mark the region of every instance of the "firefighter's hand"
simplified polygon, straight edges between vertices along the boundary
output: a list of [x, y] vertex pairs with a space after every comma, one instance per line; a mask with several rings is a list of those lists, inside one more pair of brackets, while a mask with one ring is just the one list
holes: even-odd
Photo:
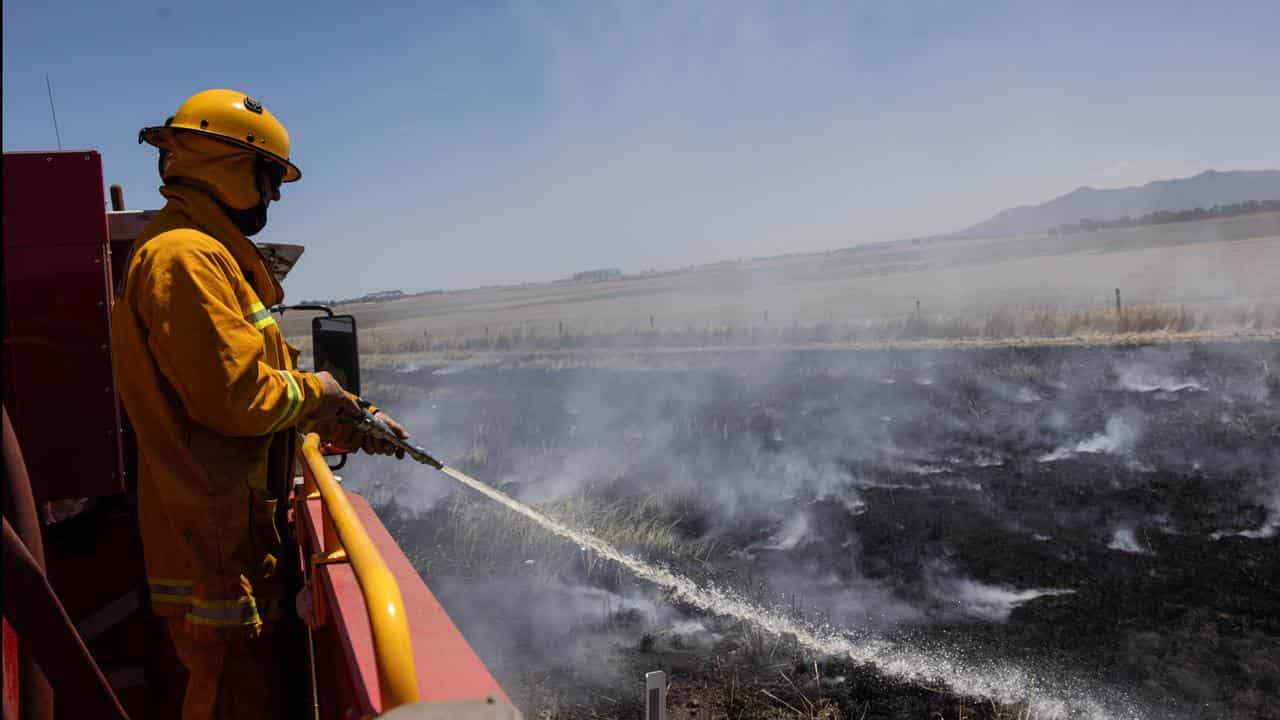
[[[393, 443], [366, 435], [362, 441], [362, 449], [369, 454], [395, 455], [399, 460], [404, 458], [404, 450], [395, 446]], [[377, 411], [374, 416], [387, 425], [389, 429], [402, 439], [408, 439], [410, 434], [401, 426], [393, 418], [383, 411]]]
[[346, 393], [336, 379], [327, 371], [321, 371], [314, 374], [321, 381], [323, 388], [322, 403], [316, 414], [322, 418], [330, 418], [340, 415], [357, 418], [361, 416], [362, 412], [358, 404], [350, 395]]

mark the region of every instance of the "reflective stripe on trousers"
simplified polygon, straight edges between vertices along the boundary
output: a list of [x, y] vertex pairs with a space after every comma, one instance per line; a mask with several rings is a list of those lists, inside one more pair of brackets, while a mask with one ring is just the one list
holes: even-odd
[[259, 601], [253, 597], [245, 596], [229, 601], [210, 601], [194, 596], [192, 592], [193, 582], [167, 578], [150, 578], [149, 583], [153, 605], [177, 605], [187, 607], [186, 620], [196, 624], [215, 627], [231, 627], [261, 624], [264, 615], [268, 618], [274, 617], [270, 611], [272, 605], [263, 601], [261, 613], [259, 609]]

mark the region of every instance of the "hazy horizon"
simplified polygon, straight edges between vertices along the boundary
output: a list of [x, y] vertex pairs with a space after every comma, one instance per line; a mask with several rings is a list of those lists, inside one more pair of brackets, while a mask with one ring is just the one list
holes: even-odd
[[[965, 228], [957, 228], [952, 232], [945, 232], [932, 235], [871, 240], [831, 248], [781, 252], [769, 255], [712, 259], [701, 262], [649, 268], [603, 267], [570, 269], [560, 276], [509, 283], [447, 288], [416, 288], [412, 290], [391, 287], [374, 289], [352, 296], [325, 296], [306, 299], [325, 300], [352, 300], [368, 295], [394, 291], [401, 291], [408, 295], [437, 292], [464, 292], [470, 290], [478, 290], [551, 284], [570, 279], [574, 273], [607, 270], [618, 270], [625, 276], [638, 276], [696, 270], [730, 263], [760, 261], [765, 262], [786, 257], [818, 255], [831, 252], [884, 242], [899, 242], [928, 238], [946, 238], [963, 239], [967, 236], [956, 234]], [[1095, 190], [1121, 190], [1142, 187], [1154, 182], [1193, 178], [1208, 172], [1224, 173], [1237, 171], [1215, 168], [1208, 168], [1183, 178], [1158, 178], [1130, 185], [1110, 186], [1081, 186], [1044, 200], [1051, 200], [1073, 191], [1082, 189]], [[1240, 169], [1243, 171], [1280, 172], [1277, 168]], [[1041, 205], [1042, 201], [1020, 206], [1012, 206], [1001, 210], [1016, 209]], [[993, 236], [972, 235], [974, 239]]]

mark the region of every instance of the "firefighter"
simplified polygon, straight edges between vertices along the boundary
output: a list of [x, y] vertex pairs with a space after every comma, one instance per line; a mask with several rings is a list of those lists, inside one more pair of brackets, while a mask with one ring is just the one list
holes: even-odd
[[[287, 604], [282, 598], [280, 517], [291, 486], [293, 442], [298, 429], [312, 430], [339, 444], [385, 455], [396, 451], [389, 443], [357, 439], [336, 416], [360, 414], [358, 403], [328, 372], [299, 372], [296, 350], [287, 343], [267, 308], [282, 301], [284, 292], [251, 237], [266, 226], [268, 205], [280, 199], [280, 185], [302, 175], [291, 159], [287, 130], [264, 106], [243, 93], [218, 88], [191, 96], [163, 126], [143, 128], [138, 138], [160, 149], [161, 193], [168, 202], [134, 242], [121, 297], [112, 310], [113, 360], [120, 395], [138, 438], [138, 512], [153, 610], [166, 619], [176, 654], [189, 673], [182, 713], [183, 719], [277, 717], [280, 709], [276, 622]], [[381, 418], [405, 438], [404, 430], [384, 413]]]

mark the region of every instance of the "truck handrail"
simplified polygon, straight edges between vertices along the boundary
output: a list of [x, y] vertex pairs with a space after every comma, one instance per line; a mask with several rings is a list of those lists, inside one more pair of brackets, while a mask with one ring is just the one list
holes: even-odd
[[[297, 450], [303, 465], [304, 499], [321, 499], [323, 524], [323, 552], [312, 556], [310, 565], [344, 561], [350, 564], [359, 583], [370, 621], [383, 713], [400, 705], [420, 701], [417, 676], [406, 611], [398, 583], [364, 527], [321, 454], [319, 435], [309, 432]], [[323, 622], [322, 592], [313, 587], [318, 622]]]

